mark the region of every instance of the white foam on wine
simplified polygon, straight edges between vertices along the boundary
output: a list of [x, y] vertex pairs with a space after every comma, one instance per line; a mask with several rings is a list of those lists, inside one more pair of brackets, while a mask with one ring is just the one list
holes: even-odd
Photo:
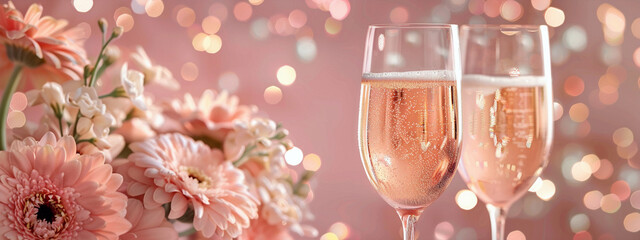
[[455, 76], [453, 71], [445, 70], [427, 70], [423, 71], [418, 71], [396, 72], [370, 73], [363, 73], [363, 79], [372, 80], [396, 80], [400, 79], [407, 80], [428, 80], [451, 81], [455, 80]]
[[546, 77], [540, 76], [517, 76], [513, 77], [493, 76], [470, 74], [462, 76], [462, 83], [463, 89], [465, 85], [469, 86], [480, 87], [482, 86], [491, 87], [541, 87], [545, 86], [546, 82], [548, 81]]

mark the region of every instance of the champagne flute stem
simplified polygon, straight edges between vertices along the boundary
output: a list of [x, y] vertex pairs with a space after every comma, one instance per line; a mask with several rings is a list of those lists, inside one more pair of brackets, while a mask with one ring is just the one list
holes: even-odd
[[417, 221], [419, 217], [420, 216], [415, 215], [408, 214], [404, 215], [401, 215], [401, 217], [403, 228], [403, 232], [404, 240], [413, 240], [415, 239], [414, 234], [414, 226]]
[[491, 204], [486, 204], [490, 217], [491, 222], [492, 240], [504, 240], [504, 229], [506, 217], [507, 215], [508, 207], [501, 207], [495, 206]]

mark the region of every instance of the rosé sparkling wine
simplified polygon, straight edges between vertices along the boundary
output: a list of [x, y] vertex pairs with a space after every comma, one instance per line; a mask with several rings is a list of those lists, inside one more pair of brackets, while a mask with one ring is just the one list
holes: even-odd
[[426, 71], [364, 74], [361, 86], [360, 126], [359, 133], [361, 156], [369, 180], [386, 202], [403, 214], [418, 214], [439, 197], [449, 184], [457, 166], [460, 150], [460, 138], [458, 124], [456, 83], [451, 71]]
[[552, 128], [548, 125], [553, 123], [547, 111], [551, 104], [546, 102], [544, 85], [547, 80], [543, 77], [532, 76], [510, 77], [495, 77], [475, 75], [464, 75], [462, 81], [463, 141], [464, 146], [462, 152], [460, 172], [469, 188], [475, 192], [482, 201], [497, 206], [508, 206], [526, 192], [541, 173], [547, 162], [547, 157], [552, 137]]

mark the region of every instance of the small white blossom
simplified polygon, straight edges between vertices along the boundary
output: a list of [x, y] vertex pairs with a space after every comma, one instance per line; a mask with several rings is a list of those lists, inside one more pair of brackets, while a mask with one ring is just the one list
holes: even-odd
[[96, 114], [100, 114], [104, 112], [105, 108], [101, 102], [94, 87], [90, 87], [82, 86], [75, 90], [74, 94], [68, 96], [69, 103], [73, 106], [78, 108], [83, 116], [91, 118]]
[[146, 110], [146, 106], [144, 97], [143, 93], [144, 89], [144, 76], [141, 72], [133, 70], [128, 70], [128, 63], [124, 63], [121, 69], [121, 82], [122, 86], [134, 105], [142, 110]]

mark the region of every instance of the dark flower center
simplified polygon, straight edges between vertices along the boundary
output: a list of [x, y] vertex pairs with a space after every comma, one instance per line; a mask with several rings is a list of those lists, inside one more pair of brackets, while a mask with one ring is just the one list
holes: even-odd
[[37, 219], [40, 220], [47, 221], [45, 222], [51, 223], [54, 221], [56, 213], [53, 207], [48, 204], [50, 203], [46, 203], [38, 206]]

